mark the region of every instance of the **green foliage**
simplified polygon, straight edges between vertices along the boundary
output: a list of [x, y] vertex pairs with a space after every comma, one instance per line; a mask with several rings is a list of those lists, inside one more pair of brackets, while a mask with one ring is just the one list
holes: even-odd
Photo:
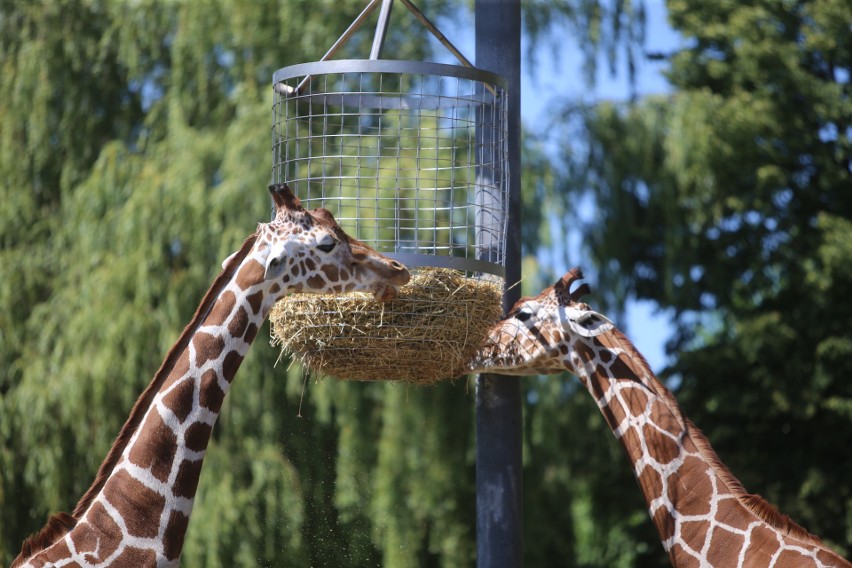
[[[852, 14], [846, 1], [787, 2], [767, 0], [747, 3], [670, 0], [670, 21], [685, 36], [685, 47], [670, 57], [669, 77], [677, 92], [626, 106], [607, 104], [571, 111], [584, 117], [580, 135], [591, 135], [589, 151], [566, 157], [574, 175], [566, 184], [566, 197], [574, 200], [588, 191], [598, 207], [598, 216], [583, 229], [607, 302], [617, 306], [629, 296], [649, 299], [674, 311], [677, 330], [668, 347], [674, 362], [666, 372], [687, 415], [703, 429], [722, 458], [751, 491], [758, 492], [846, 556], [852, 552], [850, 461], [849, 434], [852, 429], [852, 390], [848, 378], [852, 333], [852, 305], [849, 301], [852, 230], [852, 84], [849, 79], [852, 68]], [[622, 522], [602, 523], [610, 499], [602, 497], [591, 504], [596, 528], [616, 540], [626, 534], [638, 504], [620, 506]], [[610, 482], [591, 479], [590, 494]], [[653, 565], [668, 565], [659, 549]]]
[[[124, 419], [225, 258], [268, 212], [270, 78], [277, 67], [318, 58], [361, 9], [361, 2], [157, 2], [127, 3], [81, 1], [4, 3], [0, 12], [0, 121], [0, 199], [0, 255], [4, 267], [0, 287], [0, 438], [0, 562], [8, 565], [26, 535], [42, 526], [50, 512], [70, 509], [86, 489]], [[373, 528], [367, 506], [374, 490], [371, 475], [380, 454], [368, 451], [380, 437], [383, 402], [383, 390], [366, 389], [358, 413], [345, 405], [359, 396], [361, 385], [312, 384], [298, 420], [303, 380], [297, 371], [274, 365], [279, 354], [260, 343], [250, 353], [214, 434], [184, 554], [184, 565], [307, 565], [376, 564], [382, 557], [381, 528]], [[387, 40], [387, 49], [403, 58], [422, 58], [429, 49], [418, 23], [400, 18]], [[455, 536], [462, 521], [441, 523], [429, 532], [435, 554], [470, 555], [472, 539]], [[468, 402], [446, 393], [456, 404], [434, 410], [434, 420]], [[404, 405], [429, 407], [445, 401], [422, 400], [415, 394]], [[354, 41], [349, 54], [362, 53], [363, 42]], [[438, 1], [430, 7], [440, 13], [446, 7]], [[357, 424], [357, 435], [343, 429]]]
[[[15, 2], [0, 1], [0, 359], [0, 560], [8, 565], [29, 533], [41, 527], [51, 512], [71, 510], [86, 488], [133, 404], [195, 308], [222, 261], [268, 213], [270, 78], [278, 67], [317, 59], [365, 6], [361, 0], [258, 0], [144, 1], [78, 0]], [[472, 392], [465, 381], [427, 389], [308, 381], [259, 340], [244, 362], [211, 441], [183, 556], [183, 566], [263, 566], [472, 565], [475, 552]], [[627, 468], [607, 469], [618, 451], [596, 441], [606, 434], [591, 405], [560, 380], [529, 387], [540, 396], [527, 412], [528, 530], [526, 553], [531, 565], [553, 565], [549, 552], [587, 564], [624, 565], [641, 561], [649, 527], [632, 515], [626, 526], [610, 495], [639, 502]], [[637, 42], [641, 35], [642, 5], [532, 2], [525, 4], [528, 28], [544, 37], [548, 22], [572, 25], [591, 55], [598, 49], [613, 51], [622, 39]], [[564, 204], [545, 212], [541, 206], [556, 175], [535, 138], [525, 138], [524, 205], [529, 214], [522, 235], [530, 250], [551, 237], [546, 225], [572, 209]], [[433, 47], [419, 23], [397, 6], [384, 52], [401, 59], [423, 59]], [[372, 40], [366, 27], [339, 56], [365, 56]], [[591, 457], [566, 464], [566, 430], [584, 442], [579, 448]], [[833, 340], [819, 350], [825, 365], [844, 356], [845, 343]], [[421, 6], [434, 20], [453, 12], [454, 3], [436, 0]], [[549, 277], [524, 283], [528, 293], [548, 283]], [[818, 492], [825, 480], [812, 476], [809, 489]], [[841, 396], [830, 407], [849, 413]]]

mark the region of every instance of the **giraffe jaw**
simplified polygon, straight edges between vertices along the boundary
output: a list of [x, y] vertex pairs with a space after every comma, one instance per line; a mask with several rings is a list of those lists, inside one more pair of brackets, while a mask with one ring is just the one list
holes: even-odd
[[393, 285], [381, 285], [374, 290], [374, 299], [378, 301], [385, 302], [393, 299], [398, 296], [398, 288]]

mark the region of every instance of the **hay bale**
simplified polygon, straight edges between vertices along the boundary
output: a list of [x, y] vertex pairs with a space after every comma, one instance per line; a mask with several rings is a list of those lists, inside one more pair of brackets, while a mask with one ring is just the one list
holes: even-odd
[[398, 380], [421, 384], [429, 384], [458, 376], [485, 338], [489, 329], [502, 315], [502, 282], [466, 278], [459, 271], [429, 268], [413, 271], [411, 282], [400, 288], [398, 298], [382, 304], [363, 292], [340, 295], [291, 295], [278, 302], [270, 313], [273, 341], [314, 373], [349, 380]]

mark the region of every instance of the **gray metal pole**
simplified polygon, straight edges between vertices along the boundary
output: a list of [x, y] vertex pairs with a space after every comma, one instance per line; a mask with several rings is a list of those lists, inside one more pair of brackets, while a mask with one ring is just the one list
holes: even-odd
[[[521, 565], [522, 547], [522, 410], [521, 381], [516, 378], [484, 373], [478, 377], [476, 384], [476, 406], [477, 562], [478, 568], [516, 567]], [[506, 259], [506, 283], [513, 284], [520, 280], [520, 166], [520, 0], [475, 0], [476, 66], [497, 73], [508, 79], [508, 127], [509, 193]], [[510, 308], [520, 296], [519, 286], [504, 294], [503, 302], [506, 309]]]

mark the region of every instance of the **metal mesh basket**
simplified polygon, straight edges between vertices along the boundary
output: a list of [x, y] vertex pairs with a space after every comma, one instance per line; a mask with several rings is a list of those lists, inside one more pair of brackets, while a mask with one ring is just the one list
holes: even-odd
[[287, 182], [308, 207], [327, 207], [350, 234], [412, 267], [435, 266], [503, 276], [507, 193], [506, 97], [499, 76], [471, 68], [407, 61], [350, 60], [309, 63], [281, 69], [274, 75], [275, 95], [273, 110], [273, 182]]
[[[500, 76], [473, 68], [420, 62], [375, 60], [339, 60], [303, 64], [284, 68], [274, 73], [273, 138], [273, 183], [287, 182], [307, 207], [326, 207], [349, 234], [416, 270], [452, 268], [468, 279], [503, 285], [508, 196], [507, 119], [505, 84]], [[340, 335], [351, 334], [350, 326], [338, 325]], [[391, 304], [380, 310], [409, 309]], [[290, 302], [311, 301], [304, 297], [291, 297]], [[452, 350], [462, 353], [466, 348], [455, 345]], [[434, 346], [424, 354], [434, 358]]]

